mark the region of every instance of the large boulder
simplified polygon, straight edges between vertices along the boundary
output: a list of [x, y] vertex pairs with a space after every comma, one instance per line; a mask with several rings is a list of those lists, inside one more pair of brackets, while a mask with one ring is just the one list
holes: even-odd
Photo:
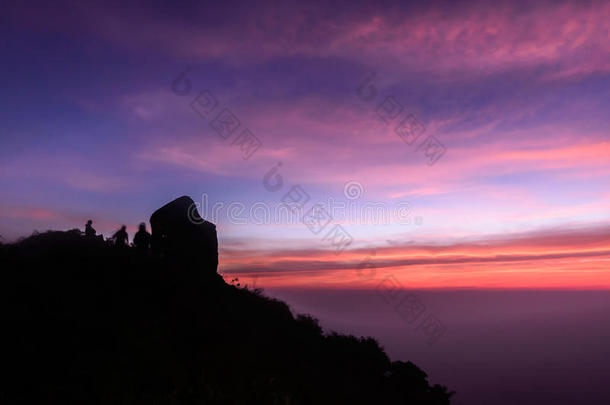
[[218, 246], [216, 228], [214, 224], [203, 219], [199, 214], [195, 203], [189, 196], [183, 196], [174, 200], [155, 211], [150, 218], [152, 234], [152, 249], [154, 254], [172, 260], [186, 262], [198, 266], [203, 266], [205, 273], [216, 273], [218, 262]]

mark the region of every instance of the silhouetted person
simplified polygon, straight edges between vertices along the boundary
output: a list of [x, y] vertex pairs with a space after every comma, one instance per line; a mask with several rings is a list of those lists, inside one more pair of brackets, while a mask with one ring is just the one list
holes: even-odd
[[216, 229], [215, 225], [201, 218], [194, 202], [189, 196], [183, 196], [165, 205], [153, 213], [150, 219], [152, 231], [152, 238], [151, 242], [153, 253], [158, 256], [165, 257], [169, 259], [187, 262], [192, 264], [194, 269], [203, 267], [204, 274], [216, 274], [218, 262], [218, 246]]
[[145, 223], [140, 223], [138, 232], [134, 235], [133, 243], [137, 250], [143, 253], [147, 253], [150, 246], [151, 237], [150, 233], [147, 232]]
[[94, 238], [96, 235], [96, 231], [92, 226], [92, 220], [88, 220], [86, 225], [85, 228], [85, 236], [90, 238]]
[[125, 225], [124, 225], [113, 235], [112, 239], [113, 238], [115, 242], [115, 246], [119, 247], [123, 247], [127, 246], [128, 236]]

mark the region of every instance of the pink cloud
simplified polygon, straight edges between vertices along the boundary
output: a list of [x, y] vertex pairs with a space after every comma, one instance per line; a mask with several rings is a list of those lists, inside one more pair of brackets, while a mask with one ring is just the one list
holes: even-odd
[[[379, 7], [368, 6], [338, 15], [329, 15], [325, 6], [319, 5], [300, 7], [293, 6], [234, 9], [227, 7], [225, 13], [233, 18], [231, 23], [220, 24], [203, 11], [196, 10], [187, 22], [142, 11], [142, 7], [114, 8], [85, 3], [49, 10], [39, 10], [38, 15], [28, 8], [28, 18], [21, 14], [21, 19], [34, 26], [55, 29], [67, 25], [102, 38], [116, 45], [133, 49], [157, 49], [176, 56], [215, 59], [241, 64], [264, 61], [277, 57], [298, 56], [340, 57], [369, 60], [387, 66], [396, 65], [396, 70], [407, 68], [437, 72], [457, 71], [472, 74], [543, 65], [550, 68], [547, 78], [565, 78], [610, 70], [608, 32], [610, 5], [606, 2], [550, 2], [528, 7], [513, 2], [489, 3], [473, 3], [449, 14], [432, 4], [427, 7], [383, 10]], [[48, 13], [56, 14], [55, 23], [49, 22]]]
[[371, 196], [399, 198], [409, 195], [436, 195], [462, 191], [482, 186], [476, 182], [481, 175], [496, 176], [527, 172], [536, 172], [553, 178], [559, 170], [562, 176], [578, 178], [598, 178], [610, 170], [610, 146], [606, 134], [589, 132], [585, 137], [581, 130], [561, 124], [551, 124], [511, 131], [494, 129], [493, 125], [483, 124], [470, 130], [453, 131], [450, 123], [430, 122], [423, 137], [433, 134], [447, 145], [448, 153], [433, 167], [428, 166], [423, 155], [405, 143], [394, 133], [392, 125], [385, 127], [374, 119], [374, 112], [364, 113], [344, 106], [338, 107], [328, 101], [306, 99], [283, 105], [268, 103], [256, 106], [256, 116], [247, 110], [243, 122], [263, 141], [263, 145], [247, 163], [248, 170], [244, 170], [244, 162], [238, 149], [228, 141], [222, 141], [193, 111], [193, 127], [200, 127], [205, 130], [189, 129], [184, 135], [169, 139], [154, 139], [137, 155], [143, 159], [173, 164], [199, 171], [246, 178], [260, 178], [279, 161], [283, 162], [282, 173], [293, 182], [338, 186], [350, 179], [355, 179], [364, 184]]

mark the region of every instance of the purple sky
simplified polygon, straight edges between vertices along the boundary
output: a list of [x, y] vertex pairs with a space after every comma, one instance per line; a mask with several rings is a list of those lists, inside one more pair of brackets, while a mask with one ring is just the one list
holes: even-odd
[[[220, 246], [220, 270], [287, 300], [296, 310], [320, 317], [325, 327], [378, 337], [393, 358], [415, 360], [436, 381], [459, 391], [456, 404], [497, 403], [609, 403], [602, 377], [607, 375], [609, 296], [610, 280], [610, 113], [610, 3], [606, 1], [528, 1], [518, 1], [340, 2], [168, 2], [3, 2], [0, 18], [1, 79], [0, 118], [0, 241], [12, 241], [35, 230], [82, 228], [89, 217], [106, 237], [125, 223], [130, 234], [160, 206], [177, 197], [190, 194], [205, 218], [217, 223]], [[416, 289], [425, 306], [447, 326], [446, 336], [432, 347], [376, 295], [388, 286], [395, 290]], [[296, 184], [310, 197], [301, 211], [286, 213], [282, 201]], [[301, 216], [322, 202], [329, 224], [304, 224]], [[352, 242], [339, 252], [327, 236], [331, 228], [346, 231]], [[218, 127], [218, 115], [227, 108], [241, 124], [230, 133]], [[262, 143], [257, 149], [247, 147], [254, 137]]]
[[[573, 274], [559, 284], [583, 287], [607, 285], [608, 244], [603, 241], [609, 225], [610, 136], [608, 132], [610, 89], [609, 3], [605, 2], [429, 2], [423, 3], [325, 2], [301, 4], [269, 1], [261, 5], [191, 2], [126, 5], [121, 2], [11, 2], [2, 14], [3, 94], [0, 109], [0, 234], [8, 241], [40, 229], [81, 227], [91, 217], [97, 230], [107, 235], [125, 222], [130, 233], [158, 207], [179, 195], [190, 195], [219, 230], [222, 270], [236, 274], [273, 269], [278, 258], [292, 270], [305, 270], [312, 265], [294, 253], [306, 251], [323, 257], [310, 284], [332, 283], [332, 249], [322, 239], [327, 230], [315, 235], [297, 218], [264, 219], [268, 212], [275, 214], [290, 186], [300, 185], [313, 203], [356, 205], [357, 217], [333, 211], [331, 226], [339, 225], [354, 239], [347, 251], [377, 250], [380, 254], [411, 258], [416, 253], [429, 263], [439, 257], [429, 246], [445, 245], [444, 254], [461, 260], [477, 251], [476, 262], [500, 255], [541, 257], [548, 253], [563, 255], [562, 269]], [[421, 286], [555, 286], [537, 276], [501, 277], [503, 263], [491, 263], [484, 277], [443, 278], [444, 269], [430, 269], [429, 278], [407, 280]], [[210, 125], [225, 107], [240, 121], [240, 127], [225, 140]], [[205, 89], [219, 104], [204, 118], [190, 104]], [[282, 190], [270, 191], [263, 185], [263, 176], [281, 161]], [[396, 216], [387, 221], [362, 219], [365, 204], [376, 204]], [[239, 139], [246, 128], [263, 144], [246, 160]], [[535, 251], [514, 250], [523, 238], [559, 241]], [[171, 83], [188, 68], [189, 94], [179, 95], [186, 82]], [[503, 239], [489, 251], [480, 252], [481, 241]], [[407, 121], [413, 138], [399, 136], [398, 126]], [[588, 243], [556, 238], [574, 231]], [[541, 268], [538, 262], [519, 265], [518, 272]], [[273, 283], [285, 285], [302, 278], [289, 275]], [[229, 212], [230, 203], [244, 204], [242, 213]], [[205, 206], [209, 206], [224, 204], [214, 216]], [[594, 257], [572, 268], [582, 256]], [[430, 149], [428, 142], [440, 142], [442, 147]], [[345, 193], [351, 183], [356, 198]], [[265, 251], [265, 256], [249, 254], [252, 250]], [[584, 281], [576, 272], [588, 270]]]

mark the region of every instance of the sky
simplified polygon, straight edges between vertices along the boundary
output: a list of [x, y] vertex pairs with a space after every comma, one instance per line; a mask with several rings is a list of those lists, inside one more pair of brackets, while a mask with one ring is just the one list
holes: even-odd
[[221, 273], [271, 287], [320, 288], [376, 288], [382, 283], [415, 288], [610, 288], [610, 113], [610, 3], [598, 1], [402, 2], [294, 2], [267, 1], [257, 4], [155, 1], [150, 3], [96, 2], [8, 2], [0, 16], [0, 36], [2, 95], [0, 99], [0, 234], [4, 243], [46, 229], [83, 228], [88, 218], [106, 237], [125, 223], [131, 235], [158, 207], [182, 195], [191, 195], [203, 217], [217, 224]]

